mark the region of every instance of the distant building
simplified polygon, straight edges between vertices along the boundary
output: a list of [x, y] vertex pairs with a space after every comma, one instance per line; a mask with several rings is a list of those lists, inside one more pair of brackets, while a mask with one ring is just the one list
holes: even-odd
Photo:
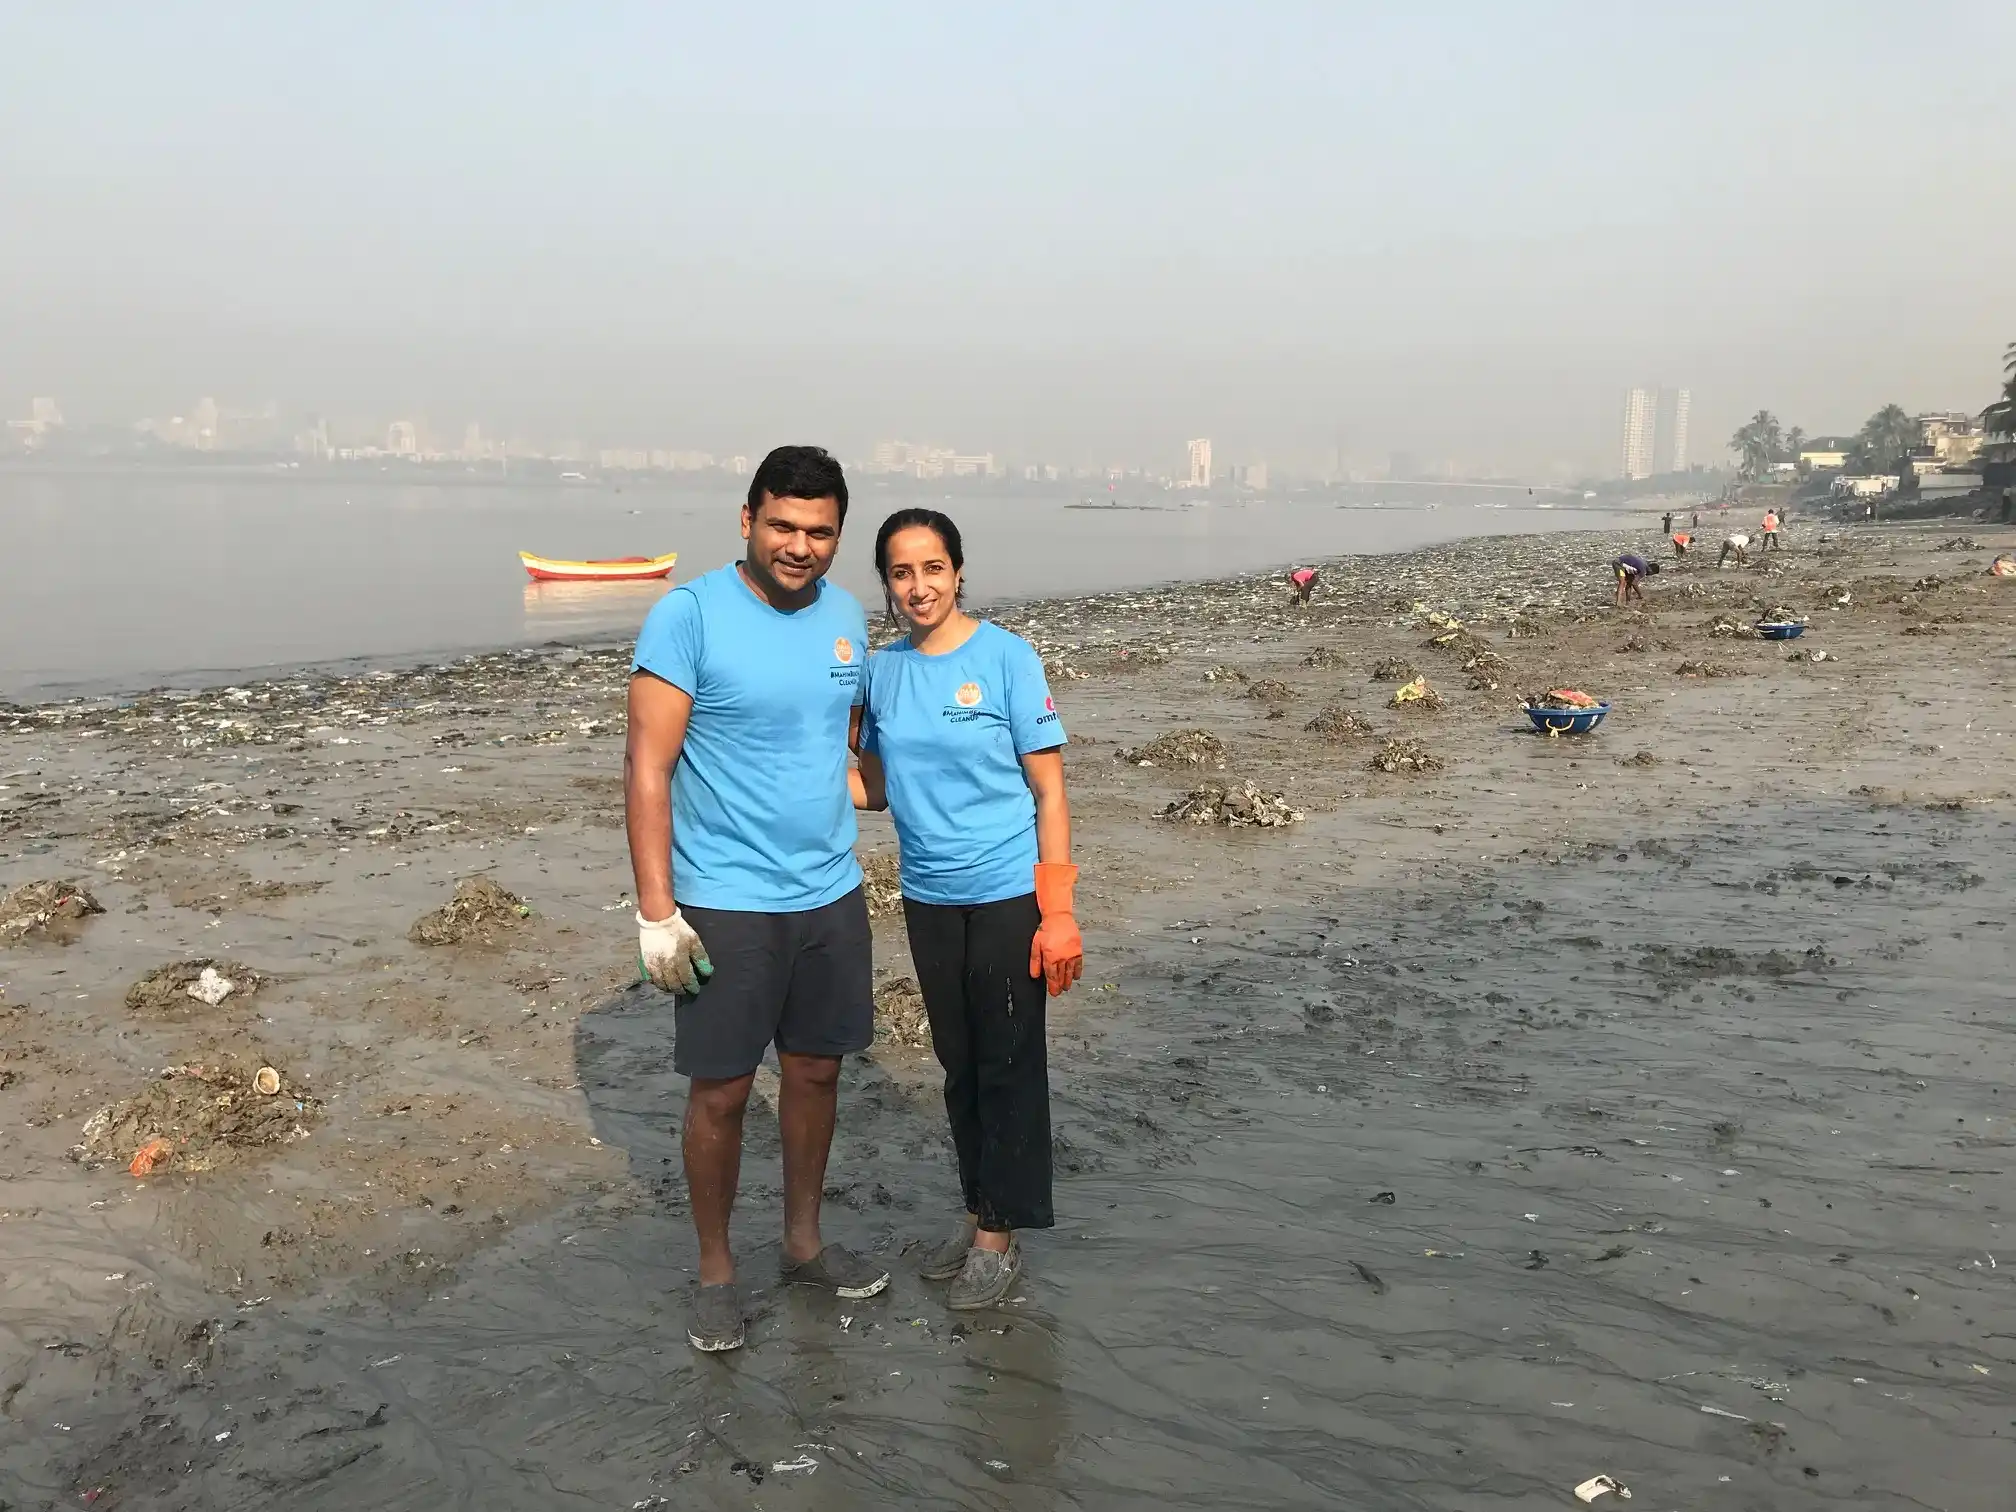
[[1973, 466], [1986, 442], [1986, 436], [1977, 415], [1957, 412], [1925, 414], [1915, 418], [1920, 432], [1920, 445], [1912, 455], [1913, 468], [1919, 472], [1968, 469]]
[[746, 476], [750, 470], [749, 460], [746, 456], [738, 455], [730, 459], [728, 465], [729, 471], [736, 476]]
[[1251, 491], [1262, 492], [1267, 491], [1269, 480], [1268, 465], [1264, 462], [1257, 462], [1232, 469], [1233, 481], [1237, 486]]
[[1212, 459], [1212, 442], [1207, 438], [1191, 439], [1188, 445], [1189, 473], [1189, 486], [1204, 488], [1210, 486], [1213, 474]]
[[1689, 464], [1689, 429], [1691, 405], [1691, 390], [1681, 388], [1674, 393], [1669, 435], [1670, 471], [1677, 474], [1687, 472]]
[[1634, 481], [1650, 477], [1654, 470], [1657, 409], [1657, 390], [1649, 387], [1634, 387], [1628, 393], [1623, 426], [1622, 455], [1623, 477]]
[[52, 433], [64, 428], [65, 422], [56, 400], [48, 397], [36, 397], [31, 402], [29, 416], [25, 419], [10, 421], [9, 426], [26, 448], [33, 449], [44, 444]]
[[420, 449], [417, 423], [407, 420], [391, 422], [387, 429], [384, 452], [395, 457], [410, 458], [417, 457]]

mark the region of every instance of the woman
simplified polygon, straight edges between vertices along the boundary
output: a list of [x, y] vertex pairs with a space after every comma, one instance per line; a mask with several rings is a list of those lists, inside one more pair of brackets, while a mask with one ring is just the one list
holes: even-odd
[[1082, 971], [1082, 943], [1073, 916], [1074, 868], [1061, 754], [1065, 739], [1037, 652], [1025, 640], [962, 610], [963, 546], [956, 524], [939, 512], [910, 508], [889, 516], [878, 532], [874, 558], [892, 612], [910, 633], [870, 658], [858, 771], [850, 777], [858, 807], [890, 809], [900, 842], [902, 891], [912, 957], [945, 1079], [944, 1094], [965, 1202], [964, 1216], [920, 1268], [926, 1279], [952, 1281], [948, 1304], [959, 1311], [989, 1307], [1009, 1296], [1021, 1272], [1018, 1230], [1053, 1226], [1044, 995], [1066, 992]]

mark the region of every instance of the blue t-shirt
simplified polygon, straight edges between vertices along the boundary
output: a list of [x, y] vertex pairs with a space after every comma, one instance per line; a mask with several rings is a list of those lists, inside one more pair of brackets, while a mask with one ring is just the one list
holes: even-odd
[[982, 621], [963, 645], [946, 655], [924, 655], [902, 640], [871, 657], [862, 749], [878, 754], [884, 767], [888, 800], [899, 843], [903, 896], [927, 904], [977, 905], [1031, 893], [1037, 850], [1035, 805], [1019, 757], [1067, 743], [1039, 656], [1027, 641], [993, 624]]
[[640, 633], [633, 664], [691, 695], [693, 708], [672, 787], [674, 889], [676, 901], [704, 908], [769, 913], [803, 912], [833, 902], [862, 883], [853, 848], [858, 831], [847, 784], [849, 711], [861, 703], [868, 630], [860, 603], [839, 586], [821, 580], [814, 603], [787, 614], [762, 599], [731, 564], [672, 590], [652, 608]]

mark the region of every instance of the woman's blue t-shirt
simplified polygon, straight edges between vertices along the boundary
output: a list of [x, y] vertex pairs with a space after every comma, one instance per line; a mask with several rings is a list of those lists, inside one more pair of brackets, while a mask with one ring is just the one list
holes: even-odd
[[1035, 804], [1019, 759], [1030, 753], [1062, 746], [1067, 741], [1038, 654], [1028, 641], [983, 620], [963, 645], [945, 655], [924, 655], [903, 640], [871, 656], [861, 746], [883, 762], [889, 806], [899, 839], [903, 895], [919, 903], [975, 906], [1032, 892], [1037, 850]]

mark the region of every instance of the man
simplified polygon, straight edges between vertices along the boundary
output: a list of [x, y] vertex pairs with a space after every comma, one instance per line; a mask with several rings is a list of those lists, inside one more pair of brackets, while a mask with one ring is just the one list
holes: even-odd
[[1612, 564], [1616, 581], [1615, 607], [1623, 608], [1633, 596], [1641, 603], [1645, 602], [1641, 584], [1644, 577], [1657, 573], [1661, 570], [1658, 562], [1649, 562], [1637, 554], [1624, 554], [1614, 559]]
[[638, 640], [630, 686], [625, 776], [627, 825], [637, 892], [640, 967], [651, 982], [675, 994], [673, 1068], [691, 1079], [681, 1145], [700, 1257], [688, 1331], [693, 1346], [708, 1353], [741, 1347], [745, 1325], [728, 1230], [739, 1177], [744, 1114], [756, 1068], [774, 1042], [780, 1068], [778, 1103], [784, 1178], [783, 1278], [860, 1300], [887, 1287], [887, 1270], [821, 1238], [820, 1209], [842, 1058], [873, 1041], [870, 935], [847, 782], [849, 749], [861, 710], [868, 631], [860, 603], [825, 578], [838, 545], [849, 496], [840, 465], [820, 448], [787, 445], [772, 452], [755, 472], [740, 518], [746, 557], [671, 591], [651, 610]]
[[1781, 549], [1778, 539], [1780, 519], [1776, 511], [1768, 509], [1762, 520], [1763, 550], [1770, 551]]
[[1730, 533], [1725, 539], [1718, 557], [1718, 569], [1724, 566], [1733, 554], [1739, 566], [1748, 566], [1748, 550], [1751, 540], [1748, 533]]
[[1662, 533], [1670, 537], [1673, 533], [1674, 512], [1668, 509], [1662, 517]]

